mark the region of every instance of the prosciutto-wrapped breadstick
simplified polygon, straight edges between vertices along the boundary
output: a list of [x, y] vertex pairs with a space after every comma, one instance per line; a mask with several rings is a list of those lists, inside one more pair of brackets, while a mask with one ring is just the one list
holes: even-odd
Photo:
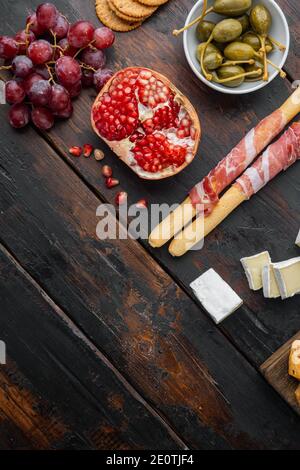
[[[211, 213], [206, 217], [204, 217], [204, 232], [200, 233], [196, 229], [196, 220], [184, 229], [170, 245], [169, 250], [173, 256], [181, 256], [189, 250], [199, 242], [228, 216], [236, 207], [256, 193], [278, 174], [288, 168], [300, 158], [300, 122], [294, 124], [283, 134], [279, 140], [269, 146], [263, 154], [239, 177], [231, 188], [220, 199]], [[203, 214], [198, 216], [203, 217]]]
[[[150, 235], [149, 240], [150, 245], [154, 247], [160, 247], [175, 235], [194, 218], [197, 212], [197, 208], [202, 207], [204, 211], [204, 215], [208, 216], [219, 201], [219, 194], [229, 185], [239, 177], [242, 173], [271, 141], [275, 138], [294, 117], [300, 112], [300, 86], [295, 91], [281, 107], [260, 122], [256, 127], [249, 131], [239, 144], [198, 184], [192, 189], [189, 196], [178, 208], [162, 221], [162, 223], [155, 228]], [[237, 206], [240, 202], [239, 199], [236, 200]]]

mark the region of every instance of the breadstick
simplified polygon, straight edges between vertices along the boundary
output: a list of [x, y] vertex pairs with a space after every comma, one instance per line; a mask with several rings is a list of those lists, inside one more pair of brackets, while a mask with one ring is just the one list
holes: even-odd
[[[170, 244], [169, 251], [173, 256], [181, 256], [198, 243], [218, 225], [237, 207], [244, 201], [249, 199], [262, 188], [271, 180], [282, 171], [285, 170], [293, 164], [300, 158], [300, 123], [294, 123], [281, 137], [281, 138], [267, 148], [265, 152], [260, 156], [252, 166], [250, 166], [228, 191], [224, 195], [216, 205], [211, 214], [204, 218], [204, 229], [203, 233], [197, 230], [199, 223], [197, 225], [197, 218], [180, 233]], [[203, 218], [203, 215], [198, 216]]]
[[244, 139], [210, 172], [208, 176], [195, 186], [192, 190], [189, 197], [172, 213], [165, 218], [158, 227], [155, 228], [150, 235], [149, 242], [152, 247], [161, 247], [192, 220], [196, 214], [196, 208], [197, 204], [203, 204], [205, 208], [208, 208], [208, 214], [217, 201], [218, 195], [238, 177], [247, 167], [261, 152], [283, 129], [300, 111], [300, 86], [294, 92], [280, 108], [262, 121], [246, 135]]

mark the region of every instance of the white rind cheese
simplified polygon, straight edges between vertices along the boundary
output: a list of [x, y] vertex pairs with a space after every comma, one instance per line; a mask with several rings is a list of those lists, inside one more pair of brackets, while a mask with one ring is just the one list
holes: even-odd
[[297, 294], [300, 294], [300, 256], [283, 262], [273, 264], [275, 275], [282, 299], [286, 299], [292, 297]]
[[300, 229], [299, 232], [295, 242], [296, 245], [300, 247]]
[[203, 274], [190, 284], [190, 286], [201, 303], [204, 308], [218, 325], [219, 323], [239, 308], [244, 302], [225, 281], [212, 269], [210, 269]]
[[251, 290], [260, 290], [263, 286], [262, 271], [264, 266], [271, 264], [271, 259], [269, 254], [266, 250], [265, 252], [260, 253], [250, 257], [245, 257], [240, 260], [244, 269], [249, 285]]
[[262, 270], [263, 292], [264, 297], [267, 298], [277, 298], [281, 297], [280, 291], [277, 283], [274, 271], [273, 264], [271, 263], [272, 264], [265, 265]]

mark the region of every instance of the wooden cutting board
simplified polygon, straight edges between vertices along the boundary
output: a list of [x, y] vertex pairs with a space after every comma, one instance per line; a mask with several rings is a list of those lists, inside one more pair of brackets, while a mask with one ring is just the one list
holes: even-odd
[[299, 382], [288, 375], [288, 363], [291, 346], [295, 340], [300, 340], [300, 331], [286, 343], [265, 362], [261, 365], [260, 370], [266, 379], [273, 387], [289, 404], [300, 416], [300, 406], [295, 397], [295, 392], [299, 384]]

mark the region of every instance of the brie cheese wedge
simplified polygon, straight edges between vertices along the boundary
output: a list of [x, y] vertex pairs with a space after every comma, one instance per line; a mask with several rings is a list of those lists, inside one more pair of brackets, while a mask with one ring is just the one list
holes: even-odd
[[263, 267], [262, 271], [263, 293], [264, 297], [267, 298], [277, 298], [281, 297], [280, 291], [277, 283], [273, 266], [273, 264], [272, 263]]
[[295, 242], [296, 245], [300, 247], [300, 229], [299, 232]]
[[283, 262], [273, 264], [275, 275], [279, 289], [282, 299], [286, 299], [292, 297], [297, 294], [300, 294], [300, 256]]
[[240, 260], [243, 266], [250, 288], [255, 291], [261, 289], [263, 286], [262, 271], [264, 266], [271, 264], [271, 259], [269, 253], [266, 251], [250, 257], [245, 257]]
[[217, 324], [222, 321], [240, 307], [244, 302], [225, 281], [221, 278], [217, 272], [212, 269], [210, 269], [203, 274], [190, 284], [190, 286], [194, 292], [195, 295], [201, 303], [204, 308]]

